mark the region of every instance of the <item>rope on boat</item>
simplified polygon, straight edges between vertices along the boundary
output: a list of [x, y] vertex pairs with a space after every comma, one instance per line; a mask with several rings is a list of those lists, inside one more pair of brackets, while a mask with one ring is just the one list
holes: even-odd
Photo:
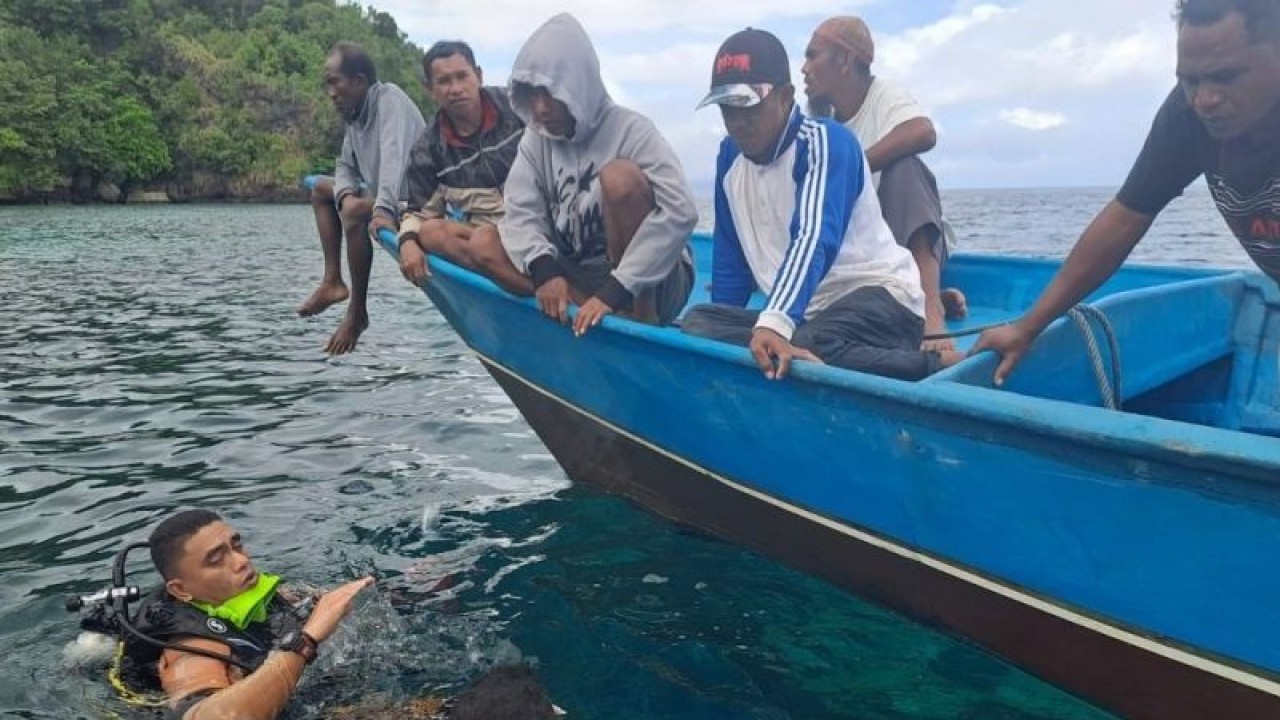
[[[1082, 303], [1067, 311], [1066, 315], [1075, 323], [1084, 337], [1090, 361], [1105, 407], [1115, 410], [1120, 410], [1121, 386], [1121, 361], [1115, 332], [1109, 320], [1103, 312], [1088, 304]], [[1111, 373], [1107, 372], [1097, 340], [1094, 326], [1091, 320], [1100, 326], [1107, 339], [1111, 361]]]

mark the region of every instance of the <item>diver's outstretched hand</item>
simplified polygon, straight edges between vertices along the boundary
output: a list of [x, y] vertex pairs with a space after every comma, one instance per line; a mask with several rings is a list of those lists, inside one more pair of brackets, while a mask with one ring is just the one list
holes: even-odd
[[318, 642], [322, 642], [332, 635], [340, 622], [351, 610], [354, 597], [363, 589], [373, 584], [373, 578], [367, 576], [341, 586], [322, 595], [318, 601], [303, 629], [305, 633]]

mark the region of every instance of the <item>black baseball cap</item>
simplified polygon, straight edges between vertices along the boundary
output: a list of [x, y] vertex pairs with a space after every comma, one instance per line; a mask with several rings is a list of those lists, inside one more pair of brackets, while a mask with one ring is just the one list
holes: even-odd
[[750, 107], [762, 101], [775, 86], [790, 83], [790, 66], [784, 46], [777, 37], [766, 31], [748, 28], [729, 37], [718, 50], [713, 67], [710, 91], [699, 104], [698, 109], [710, 104], [719, 104], [737, 107]]

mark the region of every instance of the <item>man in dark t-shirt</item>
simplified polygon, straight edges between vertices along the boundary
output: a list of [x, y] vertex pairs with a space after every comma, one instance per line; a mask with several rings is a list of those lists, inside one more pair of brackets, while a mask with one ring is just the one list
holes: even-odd
[[1003, 356], [993, 379], [1000, 384], [1047, 325], [1106, 281], [1118, 268], [1147, 231], [1158, 213], [1203, 173], [1218, 208], [1234, 235], [1261, 269], [1280, 284], [1280, 3], [1254, 0], [1178, 0], [1177, 74], [1179, 83], [1160, 108], [1144, 146], [1120, 192], [1092, 221], [1047, 289], [1028, 312], [1015, 323], [985, 331], [970, 353], [993, 349]]
[[1261, 269], [1273, 278], [1280, 280], [1280, 106], [1272, 108], [1254, 127], [1235, 137], [1221, 138], [1215, 135], [1192, 107], [1183, 88], [1175, 88], [1159, 110], [1145, 145], [1116, 199], [1128, 209], [1153, 217], [1203, 173], [1219, 211], [1239, 242]]

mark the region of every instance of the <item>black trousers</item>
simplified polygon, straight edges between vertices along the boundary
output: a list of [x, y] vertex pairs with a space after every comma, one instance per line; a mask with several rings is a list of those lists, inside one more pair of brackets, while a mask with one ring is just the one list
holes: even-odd
[[[798, 327], [791, 340], [793, 345], [809, 350], [829, 365], [905, 380], [918, 380], [940, 369], [940, 356], [935, 352], [925, 352], [920, 349], [923, 338], [924, 321], [901, 304], [883, 287], [863, 287], [847, 294]], [[714, 303], [694, 306], [679, 323], [685, 333], [745, 346], [749, 344], [760, 311]]]

